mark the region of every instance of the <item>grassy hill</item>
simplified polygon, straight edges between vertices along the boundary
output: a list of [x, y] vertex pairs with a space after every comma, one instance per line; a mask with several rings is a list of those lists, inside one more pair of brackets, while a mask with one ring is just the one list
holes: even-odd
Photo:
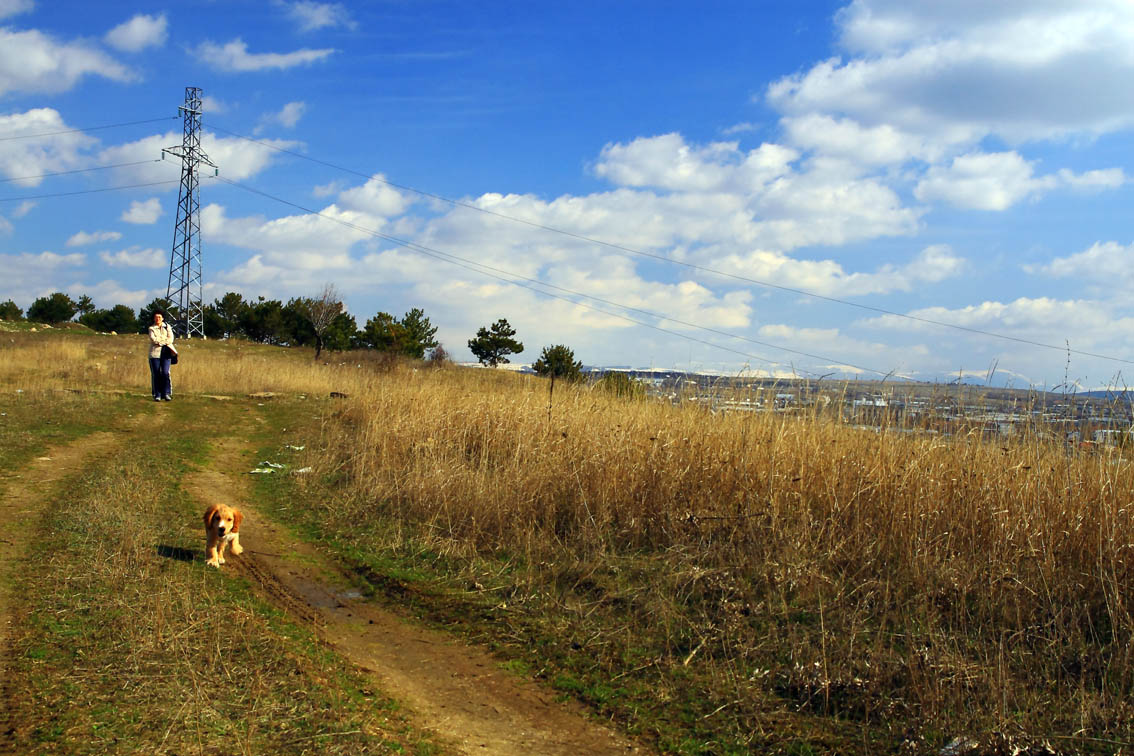
[[[130, 534], [163, 527], [165, 543], [198, 549], [194, 511], [178, 498], [178, 479], [223, 428], [243, 428], [267, 457], [287, 438], [304, 447], [290, 463], [310, 474], [257, 476], [255, 495], [266, 512], [332, 551], [386, 601], [494, 649], [510, 668], [589, 705], [598, 715], [672, 753], [936, 753], [952, 741], [956, 753], [1114, 753], [1134, 742], [1131, 590], [1134, 586], [1134, 467], [1120, 454], [1084, 453], [1039, 436], [1006, 443], [974, 433], [950, 438], [862, 431], [820, 413], [715, 415], [700, 406], [620, 399], [586, 387], [555, 387], [533, 377], [337, 354], [315, 364], [309, 352], [235, 343], [184, 343], [169, 412], [149, 401], [143, 337], [50, 332], [0, 334], [0, 459], [8, 470], [28, 465], [49, 446], [108, 429], [127, 428], [133, 451], [109, 444], [95, 471], [62, 478], [47, 521], [22, 525], [48, 575], [8, 568], [14, 596], [48, 596], [15, 600], [17, 679], [4, 690], [28, 695], [18, 715], [31, 723], [43, 701], [105, 699], [116, 684], [130, 693], [110, 723], [133, 732], [184, 720], [197, 700], [187, 691], [210, 675], [258, 679], [264, 698], [233, 703], [247, 717], [233, 730], [196, 708], [194, 730], [235, 733], [275, 754], [298, 736], [357, 729], [370, 734], [385, 715], [389, 730], [341, 746], [349, 753], [387, 742], [418, 749], [427, 741], [357, 691], [362, 686], [254, 597], [175, 559], [133, 586], [149, 542], [132, 535], [108, 547], [89, 525], [94, 517]], [[266, 660], [256, 669], [186, 671], [202, 652], [169, 628], [200, 625], [205, 638], [235, 621]], [[107, 725], [83, 714], [53, 737], [46, 720], [28, 730], [49, 745]], [[281, 716], [288, 678], [310, 683], [313, 707]], [[191, 682], [154, 693], [138, 681], [167, 676], [161, 670], [180, 670]], [[134, 492], [156, 485], [172, 509]], [[195, 609], [187, 592], [204, 587], [210, 604]], [[75, 676], [76, 650], [111, 667], [88, 664]]]

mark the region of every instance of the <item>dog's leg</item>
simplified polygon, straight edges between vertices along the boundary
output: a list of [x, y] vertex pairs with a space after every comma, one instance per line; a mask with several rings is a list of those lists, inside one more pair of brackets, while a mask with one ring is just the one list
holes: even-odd
[[211, 533], [208, 538], [206, 554], [207, 558], [206, 565], [216, 567], [214, 568], [219, 568], [221, 561], [218, 553], [216, 540]]
[[233, 533], [233, 538], [231, 544], [231, 553], [234, 555], [239, 555], [244, 551], [239, 541], [239, 533]]

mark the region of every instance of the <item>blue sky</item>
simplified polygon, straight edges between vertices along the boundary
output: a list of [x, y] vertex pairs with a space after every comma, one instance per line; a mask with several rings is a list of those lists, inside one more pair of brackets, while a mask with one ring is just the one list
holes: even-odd
[[[137, 307], [165, 293], [177, 193], [177, 163], [109, 166], [151, 160], [181, 139], [177, 110], [187, 85], [205, 90], [205, 147], [225, 178], [288, 201], [290, 206], [213, 179], [201, 184], [206, 301], [232, 290], [284, 300], [335, 284], [360, 324], [377, 312], [424, 308], [451, 354], [470, 360], [465, 343], [479, 327], [505, 316], [528, 347], [518, 361], [533, 361], [543, 346], [564, 342], [587, 364], [760, 371], [780, 375], [894, 373], [932, 381], [964, 375], [1018, 386], [1122, 384], [1134, 354], [1130, 157], [1134, 112], [1134, 5], [1124, 0], [930, 3], [889, 0], [822, 2], [601, 3], [315, 2], [52, 3], [0, 0], [0, 297], [22, 305], [54, 289]], [[368, 231], [491, 267], [497, 279], [426, 256]], [[152, 186], [63, 197], [40, 196], [165, 180]], [[147, 122], [83, 132], [52, 133], [134, 121]], [[274, 148], [350, 169], [345, 172]], [[523, 276], [525, 289], [499, 279]], [[456, 200], [451, 204], [397, 186]]]

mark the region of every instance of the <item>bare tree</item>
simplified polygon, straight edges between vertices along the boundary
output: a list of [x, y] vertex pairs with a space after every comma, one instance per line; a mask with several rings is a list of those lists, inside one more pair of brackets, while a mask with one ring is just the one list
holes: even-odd
[[325, 333], [334, 320], [343, 312], [344, 306], [341, 297], [333, 284], [327, 283], [317, 298], [301, 298], [297, 303], [298, 309], [311, 325], [315, 335], [316, 350], [315, 359], [319, 359], [323, 346]]

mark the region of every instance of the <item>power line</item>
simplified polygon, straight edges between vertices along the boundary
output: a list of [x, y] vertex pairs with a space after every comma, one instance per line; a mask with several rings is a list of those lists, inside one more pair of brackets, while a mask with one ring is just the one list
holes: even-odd
[[828, 296], [744, 276], [640, 250], [516, 217], [384, 179], [333, 163], [315, 158], [225, 129], [210, 123], [211, 128], [253, 143], [318, 164], [446, 203], [531, 227], [551, 232], [625, 253], [652, 259], [705, 273], [872, 312], [927, 324], [958, 330], [976, 335], [1000, 339], [1037, 347], [1133, 365], [1134, 361], [1055, 345], [894, 311]]
[[642, 326], [749, 358], [776, 365], [783, 364], [776, 360], [742, 351], [645, 322], [549, 292], [523, 282], [553, 289], [629, 311], [637, 312], [662, 320], [666, 320], [713, 333], [858, 370], [884, 376], [894, 375], [894, 371], [880, 371], [833, 358], [809, 353], [705, 327], [665, 315], [629, 306], [544, 282], [395, 237], [325, 214], [255, 188], [221, 177], [215, 177], [221, 182], [267, 198], [309, 214], [331, 221], [417, 252], [543, 295], [564, 301]]
[[107, 165], [58, 172], [48, 173], [32, 176], [16, 177], [0, 179], [0, 183], [30, 180], [61, 176], [94, 171], [133, 166], [152, 163], [161, 162], [159, 159], [146, 160]]
[[178, 180], [161, 181], [135, 184], [76, 191], [14, 197], [0, 198], [0, 202], [8, 202], [63, 197], [114, 191], [163, 185], [178, 183]]
[[0, 141], [7, 141], [25, 139], [102, 130], [127, 126], [145, 124], [169, 120], [178, 118], [181, 116], [174, 116], [118, 123], [82, 128], [76, 128], [50, 132], [0, 137]]

